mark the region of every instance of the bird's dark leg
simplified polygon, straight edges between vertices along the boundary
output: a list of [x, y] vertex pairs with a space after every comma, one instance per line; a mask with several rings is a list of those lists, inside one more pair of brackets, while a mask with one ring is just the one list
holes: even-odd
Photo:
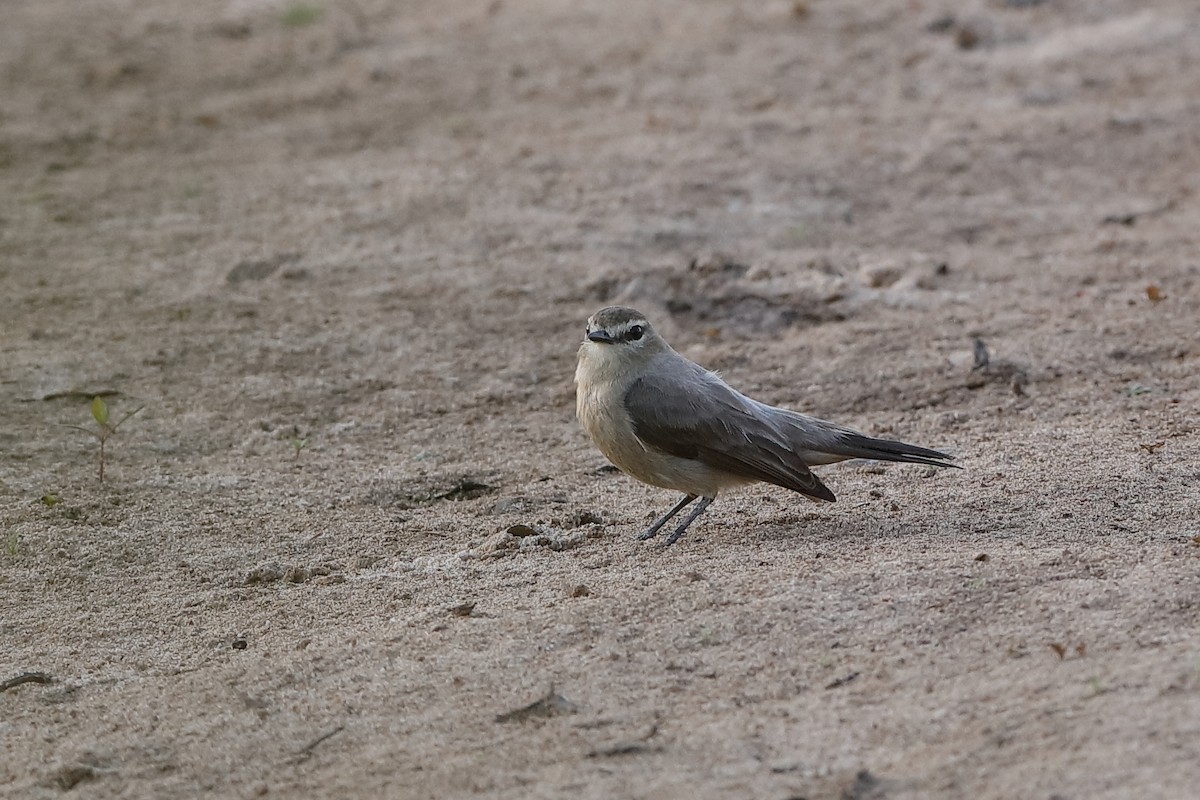
[[666, 540], [666, 547], [675, 543], [698, 516], [705, 511], [715, 498], [709, 497], [703, 497], [698, 505], [694, 507], [688, 516], [675, 530]]
[[690, 503], [697, 499], [697, 495], [692, 494], [688, 494], [669, 511], [653, 523], [648, 529], [638, 536], [638, 541], [643, 541], [654, 537], [664, 525]]

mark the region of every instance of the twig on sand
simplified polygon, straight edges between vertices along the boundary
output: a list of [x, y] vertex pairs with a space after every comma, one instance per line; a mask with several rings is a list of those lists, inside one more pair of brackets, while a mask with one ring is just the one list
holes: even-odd
[[308, 759], [312, 755], [315, 748], [329, 739], [341, 732], [345, 729], [345, 725], [341, 725], [323, 734], [312, 741], [298, 751], [295, 757], [295, 763], [300, 763]]
[[534, 718], [550, 717], [562, 714], [574, 714], [579, 706], [557, 693], [552, 686], [546, 695], [523, 707], [497, 715], [494, 720], [499, 723], [516, 722], [521, 722]]
[[37, 672], [26, 672], [6, 680], [0, 683], [0, 692], [4, 692], [26, 683], [50, 684], [54, 680], [47, 673]]

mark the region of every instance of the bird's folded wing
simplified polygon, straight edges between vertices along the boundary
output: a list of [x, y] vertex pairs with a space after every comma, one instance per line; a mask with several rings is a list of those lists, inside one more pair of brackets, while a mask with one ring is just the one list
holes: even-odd
[[836, 498], [789, 446], [785, 436], [757, 414], [749, 401], [709, 374], [698, 371], [682, 376], [649, 375], [636, 380], [627, 391], [624, 401], [636, 435], [645, 445], [678, 457], [695, 460], [728, 473], [781, 486], [814, 498], [832, 501]]

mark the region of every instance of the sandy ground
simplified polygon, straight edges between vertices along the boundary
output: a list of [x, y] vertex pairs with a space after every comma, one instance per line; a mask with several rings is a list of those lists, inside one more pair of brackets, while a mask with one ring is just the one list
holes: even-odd
[[[1192, 0], [661, 2], [534, 0], [230, 2], [41, 0], [5, 4], [0, 54], [0, 681], [32, 671], [49, 677], [0, 692], [0, 794], [6, 797], [801, 798], [1185, 798], [1200, 786], [1200, 196], [1200, 10]], [[840, 502], [818, 506], [768, 486], [726, 496], [672, 549], [632, 537], [677, 498], [607, 470], [573, 418], [573, 359], [588, 314], [614, 301], [643, 309], [678, 348], [760, 399], [957, 454], [963, 472], [857, 462], [821, 471]], [[143, 406], [108, 443], [101, 485], [87, 411], [92, 394], [104, 392], [115, 419]], [[992, 361], [973, 370], [977, 337]]]

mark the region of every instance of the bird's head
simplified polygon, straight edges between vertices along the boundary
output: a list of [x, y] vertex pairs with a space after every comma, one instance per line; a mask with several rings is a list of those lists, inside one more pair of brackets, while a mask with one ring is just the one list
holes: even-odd
[[642, 313], [630, 308], [615, 306], [599, 310], [587, 320], [582, 351], [591, 351], [606, 359], [630, 360], [642, 358], [665, 349], [667, 345], [658, 335]]
[[631, 308], [625, 308], [621, 306], [612, 306], [601, 309], [588, 318], [588, 327], [583, 333], [584, 341], [621, 350], [632, 351], [651, 349], [657, 344], [661, 344], [662, 340], [646, 320], [646, 314]]

